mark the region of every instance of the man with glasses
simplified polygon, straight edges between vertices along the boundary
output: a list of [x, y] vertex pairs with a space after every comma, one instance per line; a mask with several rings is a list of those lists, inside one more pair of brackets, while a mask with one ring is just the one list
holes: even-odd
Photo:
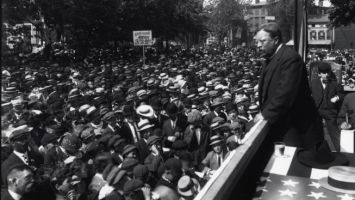
[[282, 39], [280, 27], [275, 23], [267, 23], [262, 25], [260, 29], [254, 37], [259, 51], [266, 61], [261, 74], [259, 82], [259, 99], [261, 111], [254, 117], [255, 122], [264, 118], [271, 125], [271, 129], [267, 138], [271, 139], [271, 143], [276, 140], [283, 141], [288, 145], [305, 148], [310, 148], [323, 140], [322, 126], [313, 101], [308, 83], [306, 67], [301, 58], [292, 48], [288, 47], [282, 43]]
[[283, 44], [280, 27], [275, 23], [266, 23], [261, 26], [255, 37], [257, 49], [265, 60], [260, 77], [258, 86], [259, 92], [259, 100], [260, 112], [255, 116], [254, 121], [265, 120], [268, 122], [269, 128], [265, 138], [255, 155], [250, 163], [249, 173], [244, 174], [247, 179], [240, 190], [248, 194], [253, 194], [255, 191], [256, 184], [273, 152], [274, 144], [275, 141], [284, 141], [286, 145], [299, 147], [309, 149], [323, 140], [323, 134], [321, 120], [317, 113], [311, 94], [307, 78], [307, 73], [305, 65], [297, 52]]

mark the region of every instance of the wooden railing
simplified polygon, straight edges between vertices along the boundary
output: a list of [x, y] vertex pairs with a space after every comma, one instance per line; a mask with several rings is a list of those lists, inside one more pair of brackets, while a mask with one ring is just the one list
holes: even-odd
[[222, 163], [221, 167], [217, 170], [206, 184], [195, 198], [195, 200], [224, 200], [229, 199], [235, 186], [238, 182], [246, 169], [248, 165], [263, 141], [267, 132], [268, 132], [267, 121], [263, 120], [255, 124], [252, 129], [248, 132], [242, 142], [243, 144], [233, 151], [229, 157]]

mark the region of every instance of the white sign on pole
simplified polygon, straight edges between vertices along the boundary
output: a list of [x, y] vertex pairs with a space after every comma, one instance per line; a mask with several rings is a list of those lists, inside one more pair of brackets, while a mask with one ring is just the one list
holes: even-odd
[[271, 21], [275, 21], [275, 16], [265, 16], [265, 20]]
[[145, 46], [152, 45], [152, 31], [150, 30], [144, 30], [140, 31], [133, 31], [133, 38], [134, 46]]

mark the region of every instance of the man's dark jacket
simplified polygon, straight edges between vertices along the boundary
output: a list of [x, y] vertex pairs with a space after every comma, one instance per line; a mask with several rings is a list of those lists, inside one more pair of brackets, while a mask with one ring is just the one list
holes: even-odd
[[308, 148], [312, 147], [323, 139], [323, 135], [321, 122], [316, 110], [311, 94], [307, 78], [307, 72], [304, 64], [300, 56], [292, 48], [283, 45], [263, 68], [259, 83], [259, 95], [262, 115], [270, 123], [270, 129], [268, 137], [272, 137], [275, 140], [284, 140], [287, 145]]
[[[315, 102], [315, 104], [318, 111], [319, 109], [322, 116], [323, 117], [327, 119], [330, 118], [336, 118], [342, 102], [344, 96], [342, 86], [335, 81], [337, 80], [329, 80], [324, 90], [320, 79], [321, 78], [316, 78], [312, 80], [311, 84], [312, 96]], [[336, 97], [334, 96], [339, 96], [339, 100], [335, 103], [331, 103], [331, 98]], [[323, 104], [324, 102], [327, 109], [321, 109], [322, 102]]]

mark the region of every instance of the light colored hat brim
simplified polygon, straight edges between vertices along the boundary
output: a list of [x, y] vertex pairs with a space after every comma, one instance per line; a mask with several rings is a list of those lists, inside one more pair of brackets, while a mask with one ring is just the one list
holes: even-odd
[[137, 114], [143, 116], [143, 117], [152, 118], [154, 115], [154, 110], [151, 108], [149, 108], [149, 112], [145, 113], [141, 113], [139, 109], [137, 110]]
[[178, 191], [180, 195], [185, 197], [189, 197], [193, 196], [192, 190], [190, 189], [186, 191], [184, 191], [184, 192], [179, 189], [181, 188], [178, 188]]
[[348, 190], [337, 188], [328, 184], [328, 180], [327, 182], [328, 177], [323, 177], [325, 178], [321, 178], [319, 181], [320, 185], [325, 188], [329, 190], [342, 193], [351, 194], [355, 194], [355, 190]]
[[[194, 195], [192, 191], [192, 188], [186, 191], [181, 191], [181, 190], [179, 187], [178, 190], [179, 194], [185, 197], [190, 197]], [[192, 183], [193, 181], [193, 186], [191, 187], [195, 187], [198, 192], [199, 188], [198, 190], [199, 187], [199, 184], [197, 180], [193, 178], [191, 178]]]
[[154, 127], [154, 125], [152, 124], [148, 124], [150, 125], [147, 125], [143, 127], [140, 129], [139, 130], [139, 131], [143, 131], [150, 128]]
[[224, 141], [222, 140], [216, 140], [210, 143], [211, 146], [218, 144], [220, 144]]

